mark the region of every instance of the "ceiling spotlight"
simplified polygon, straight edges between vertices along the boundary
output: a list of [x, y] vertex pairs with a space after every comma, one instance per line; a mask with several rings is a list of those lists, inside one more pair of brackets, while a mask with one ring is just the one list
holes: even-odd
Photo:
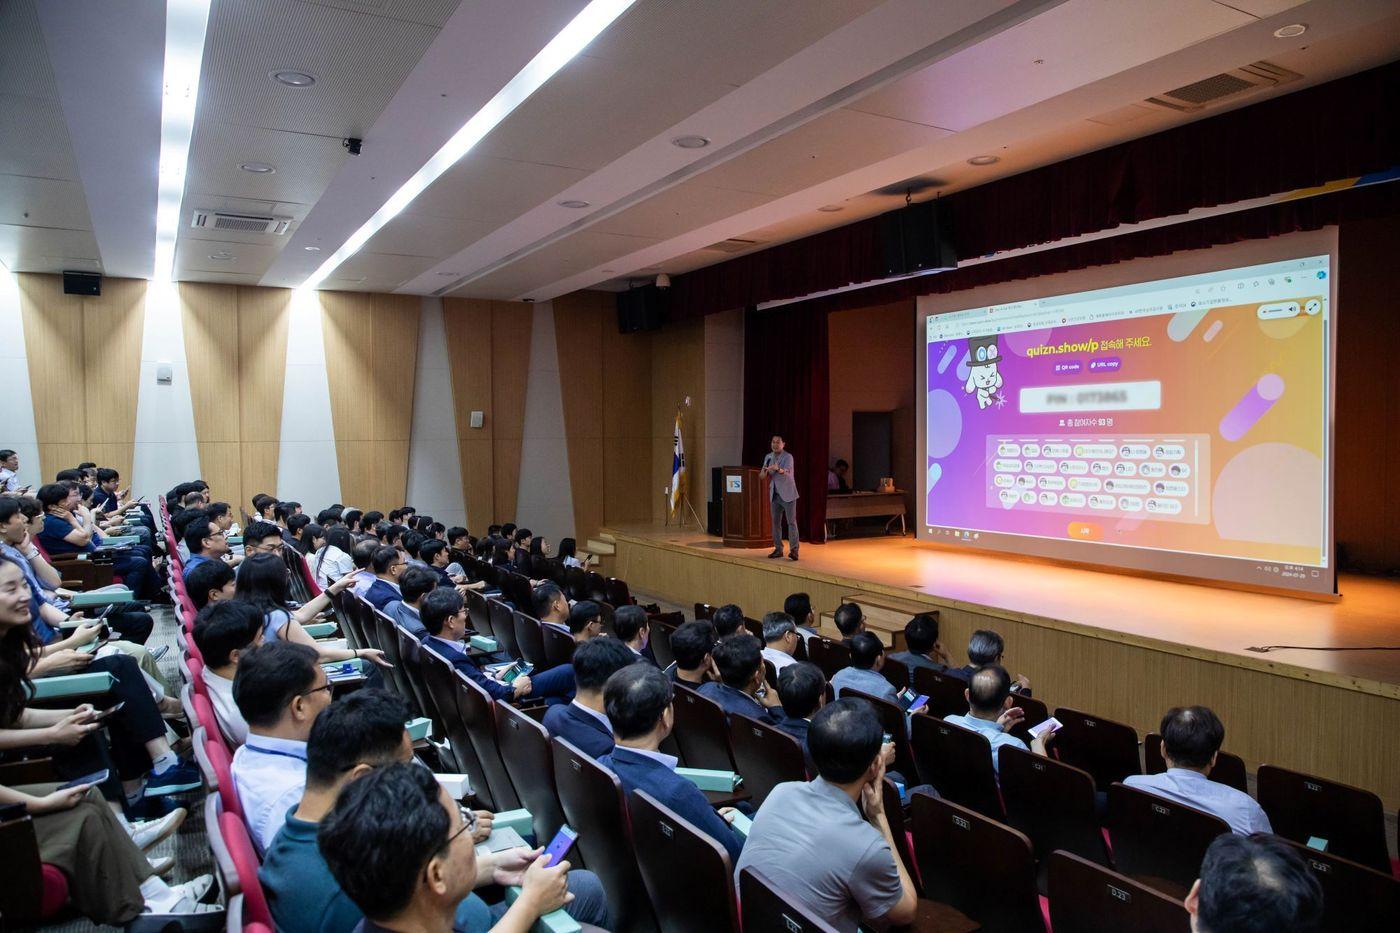
[[1304, 24], [1295, 23], [1283, 26], [1273, 32], [1273, 34], [1276, 38], [1285, 39], [1293, 38], [1301, 35], [1305, 33], [1308, 27]]
[[591, 206], [589, 202], [581, 200], [564, 200], [557, 202], [559, 206], [570, 209], [583, 209]]
[[264, 162], [243, 162], [239, 166], [243, 171], [258, 174], [271, 174], [276, 172], [275, 166]]
[[697, 135], [685, 135], [675, 138], [671, 141], [674, 146], [685, 149], [699, 149], [708, 146], [710, 142], [708, 138]]
[[818, 212], [833, 213], [843, 211], [843, 206], [837, 205], [825, 205], [817, 208]]
[[669, 289], [671, 286], [671, 279], [669, 275], [663, 272], [657, 275], [654, 283], [657, 288], [662, 289]]
[[308, 245], [303, 247], [304, 250], [310, 252], [321, 252], [321, 247]]
[[980, 155], [967, 159], [968, 164], [976, 166], [985, 166], [994, 164], [999, 162], [999, 157], [994, 155]]
[[272, 73], [271, 77], [279, 83], [289, 87], [302, 88], [309, 87], [315, 84], [317, 79], [308, 73], [292, 70], [280, 70]]

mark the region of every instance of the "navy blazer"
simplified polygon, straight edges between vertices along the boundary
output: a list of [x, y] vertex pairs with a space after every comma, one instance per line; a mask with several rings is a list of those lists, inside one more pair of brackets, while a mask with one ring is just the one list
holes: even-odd
[[614, 750], [614, 736], [597, 718], [570, 703], [551, 706], [546, 712], [542, 723], [550, 736], [563, 738], [592, 758], [598, 759]]
[[396, 587], [380, 579], [376, 578], [363, 594], [363, 598], [381, 612], [390, 602], [402, 600], [402, 595]]
[[737, 713], [775, 726], [784, 719], [781, 708], [769, 708], [764, 706], [755, 699], [742, 691], [724, 684], [711, 681], [701, 685], [696, 689], [699, 694], [715, 702], [728, 713]]
[[808, 774], [814, 777], [818, 774], [811, 756], [808, 745], [808, 735], [811, 723], [808, 719], [797, 717], [789, 717], [778, 723], [776, 727], [798, 740], [801, 746]]
[[514, 696], [514, 689], [487, 676], [465, 650], [451, 642], [431, 636], [423, 641], [424, 647], [430, 648], [449, 661], [458, 672], [464, 674], [474, 683], [481, 687], [495, 700], [511, 700]]
[[618, 745], [611, 753], [600, 758], [599, 763], [611, 770], [618, 778], [626, 795], [635, 790], [642, 790], [724, 846], [730, 855], [732, 864], [737, 864], [742, 849], [743, 841], [723, 818], [716, 813], [700, 790], [689, 780], [677, 774], [662, 763]]

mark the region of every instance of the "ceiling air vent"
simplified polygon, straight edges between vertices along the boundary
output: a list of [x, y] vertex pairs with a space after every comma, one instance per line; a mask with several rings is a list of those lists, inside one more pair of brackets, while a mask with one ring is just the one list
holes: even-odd
[[760, 241], [740, 238], [730, 238], [711, 245], [703, 249], [731, 253], [738, 253], [760, 244]]
[[1245, 92], [1281, 85], [1302, 78], [1301, 74], [1265, 61], [1260, 61], [1230, 71], [1221, 73], [1148, 98], [1148, 103], [1180, 112], [1193, 112]]
[[282, 235], [289, 229], [292, 218], [278, 216], [238, 213], [208, 209], [196, 209], [193, 214], [192, 227], [229, 232], [237, 232]]

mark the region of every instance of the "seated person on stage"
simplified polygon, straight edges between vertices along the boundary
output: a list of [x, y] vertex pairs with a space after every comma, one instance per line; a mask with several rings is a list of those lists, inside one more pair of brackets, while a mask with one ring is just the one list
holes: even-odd
[[[999, 773], [998, 749], [1003, 745], [1012, 745], [1026, 751], [1026, 744], [1008, 733], [1024, 719], [1024, 711], [1012, 705], [1010, 678], [1004, 668], [996, 665], [987, 665], [974, 671], [965, 692], [969, 706], [969, 714], [955, 714], [945, 717], [946, 721], [978, 732], [986, 736], [990, 744], [993, 768]], [[1047, 747], [1055, 733], [1046, 733], [1032, 740], [1031, 750], [1042, 756], [1047, 755]]]
[[647, 612], [643, 607], [635, 605], [619, 606], [615, 611], [613, 623], [615, 637], [630, 649], [637, 660], [656, 664], [646, 651], [648, 645], [650, 632]]
[[1225, 728], [1213, 711], [1202, 706], [1169, 709], [1161, 721], [1162, 751], [1168, 769], [1162, 774], [1128, 776], [1122, 781], [1125, 785], [1208, 812], [1225, 821], [1233, 832], [1240, 835], [1273, 832], [1269, 819], [1258, 803], [1246, 793], [1208, 779], [1224, 740]]
[[744, 842], [727, 822], [733, 808], [722, 808], [717, 815], [701, 791], [692, 782], [676, 773], [677, 759], [658, 750], [674, 726], [673, 695], [670, 681], [657, 669], [649, 665], [633, 664], [612, 675], [604, 688], [606, 714], [613, 728], [616, 745], [611, 753], [600, 758], [598, 762], [617, 775], [625, 796], [636, 789], [642, 790], [724, 846], [733, 861], [738, 859]]
[[1212, 841], [1202, 862], [1199, 876], [1184, 901], [1193, 933], [1269, 933], [1286, 930], [1292, 933], [1309, 933], [1320, 929], [1324, 912], [1324, 895], [1319, 881], [1298, 848], [1275, 836], [1221, 834]]
[[271, 642], [240, 656], [234, 683], [234, 700], [248, 727], [248, 737], [232, 758], [232, 777], [252, 839], [260, 854], [265, 852], [282, 825], [287, 812], [300, 800], [305, 784], [306, 742], [315, 719], [331, 702], [331, 686], [313, 648], [290, 642]]
[[912, 617], [904, 628], [907, 650], [891, 653], [891, 658], [904, 664], [909, 672], [912, 683], [915, 668], [924, 668], [942, 672], [949, 666], [950, 660], [939, 640], [939, 621], [933, 613], [923, 613]]
[[224, 532], [218, 529], [206, 518], [199, 518], [188, 524], [184, 537], [184, 541], [190, 556], [183, 564], [183, 574], [187, 579], [190, 572], [205, 563], [212, 561], [225, 562], [232, 566], [241, 562], [241, 558], [233, 559], [229, 557], [230, 551]]
[[236, 576], [233, 568], [221, 561], [208, 561], [193, 570], [187, 571], [185, 577], [185, 589], [197, 611], [215, 603], [233, 599], [236, 591]]
[[719, 682], [711, 681], [698, 688], [700, 694], [715, 702], [728, 713], [738, 713], [774, 725], [783, 718], [780, 701], [774, 691], [765, 690], [761, 650], [758, 640], [745, 632], [722, 640], [713, 649], [712, 656], [720, 677]]
[[[95, 552], [101, 544], [101, 534], [84, 525], [77, 514], [80, 504], [79, 486], [75, 483], [55, 483], [42, 486], [36, 496], [45, 508], [44, 528], [37, 536], [37, 541], [50, 556]], [[147, 549], [137, 546], [118, 550], [113, 555], [113, 571], [139, 600], [151, 600], [159, 595], [159, 583]]]
[[844, 459], [837, 459], [828, 473], [827, 487], [829, 492], [844, 494], [852, 492], [848, 481], [849, 465]]
[[710, 680], [718, 680], [718, 672], [714, 665], [712, 651], [718, 639], [715, 628], [710, 620], [694, 620], [682, 624], [671, 634], [671, 647], [676, 660], [667, 672], [673, 682], [695, 689]]
[[428, 634], [421, 620], [421, 603], [426, 596], [440, 585], [440, 579], [437, 573], [427, 567], [409, 566], [402, 574], [398, 582], [401, 597], [388, 603], [383, 610], [384, 614], [419, 640], [426, 638]]
[[716, 630], [718, 639], [722, 640], [745, 631], [743, 610], [738, 606], [732, 603], [723, 605], [716, 609], [711, 620]]
[[779, 891], [799, 902], [842, 932], [855, 933], [862, 923], [882, 929], [910, 924], [916, 915], [918, 895], [897, 851], [883, 805], [884, 756], [882, 745], [882, 725], [868, 703], [847, 697], [825, 706], [813, 716], [807, 742], [819, 776], [812, 781], [780, 783], [767, 797], [754, 820], [743, 854], [735, 863], [735, 876], [749, 866], [763, 873]]
[[784, 718], [777, 724], [777, 728], [796, 738], [801, 744], [809, 775], [817, 774], [808, 745], [808, 737], [812, 718], [826, 703], [826, 678], [818, 666], [809, 662], [797, 662], [786, 667], [778, 676], [778, 694], [782, 703]]
[[838, 698], [848, 688], [891, 702], [896, 702], [896, 690], [880, 672], [883, 667], [884, 649], [879, 637], [869, 631], [862, 631], [850, 639], [851, 665], [836, 672], [831, 681], [832, 686]]
[[784, 612], [770, 612], [763, 617], [763, 630], [764, 646], [762, 650], [762, 657], [774, 665], [775, 673], [780, 675], [784, 668], [797, 662], [793, 655], [801, 638], [792, 617]]
[[[366, 917], [353, 929], [358, 933], [405, 931], [476, 933], [532, 930], [540, 917], [562, 907], [579, 922], [606, 927], [610, 920], [601, 886], [594, 877], [583, 883], [584, 872], [570, 872], [568, 860], [547, 867], [538, 850], [519, 848], [478, 856], [468, 812], [437, 783], [430, 771], [415, 764], [393, 763], [375, 769], [345, 786], [317, 829], [317, 845], [336, 884]], [[494, 884], [522, 888], [514, 903], [488, 906], [472, 890]]]
[[376, 578], [365, 592], [363, 598], [381, 612], [389, 602], [400, 600], [401, 596], [398, 580], [408, 563], [396, 548], [386, 546], [375, 550], [371, 560], [371, 566]]
[[805, 640], [813, 636], [818, 635], [816, 615], [812, 607], [809, 594], [802, 592], [797, 592], [786, 597], [783, 611], [792, 618], [796, 625], [799, 635]]
[[509, 685], [488, 676], [468, 653], [465, 638], [469, 623], [463, 596], [453, 588], [437, 587], [425, 597], [420, 608], [421, 618], [429, 637], [424, 640], [424, 646], [435, 651], [490, 695], [493, 700], [542, 699], [561, 704], [572, 698], [575, 689], [574, 672], [572, 664], [564, 664], [532, 676], [521, 673]]
[[[962, 668], [948, 668], [946, 673], [964, 680], [969, 680], [971, 676], [978, 668], [988, 665], [1002, 665], [1005, 645], [1002, 636], [992, 630], [977, 630], [971, 635], [967, 651], [970, 663]], [[1011, 691], [1019, 695], [1032, 696], [1031, 684], [1028, 678], [1023, 675], [1017, 675], [1013, 680]]]
[[221, 732], [231, 748], [241, 746], [247, 739], [248, 727], [234, 699], [234, 686], [240, 657], [263, 644], [263, 621], [261, 613], [249, 603], [231, 600], [210, 604], [199, 612], [194, 625], [193, 638], [204, 660], [203, 678]]
[[842, 643], [849, 646], [856, 635], [866, 631], [866, 624], [862, 608], [857, 604], [848, 602], [839, 606], [834, 614], [834, 622], [841, 636]]
[[550, 735], [562, 738], [595, 760], [612, 751], [614, 744], [612, 727], [605, 712], [604, 687], [609, 677], [618, 671], [640, 660], [617, 638], [596, 638], [579, 645], [572, 658], [577, 694], [571, 703], [551, 706], [544, 715], [543, 724]]

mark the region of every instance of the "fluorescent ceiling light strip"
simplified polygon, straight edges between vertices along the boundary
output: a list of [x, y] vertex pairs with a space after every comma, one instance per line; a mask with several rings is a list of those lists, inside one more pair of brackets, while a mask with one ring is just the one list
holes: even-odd
[[361, 249], [370, 238], [409, 205], [414, 199], [465, 155], [507, 117], [634, 4], [637, 0], [591, 0], [537, 55], [479, 110], [412, 176], [300, 286], [315, 289], [342, 263]]
[[168, 0], [167, 6], [160, 149], [158, 167], [158, 196], [156, 212], [156, 235], [153, 280], [166, 283], [172, 279], [175, 249], [181, 218], [181, 207], [195, 116], [208, 16], [212, 0]]

